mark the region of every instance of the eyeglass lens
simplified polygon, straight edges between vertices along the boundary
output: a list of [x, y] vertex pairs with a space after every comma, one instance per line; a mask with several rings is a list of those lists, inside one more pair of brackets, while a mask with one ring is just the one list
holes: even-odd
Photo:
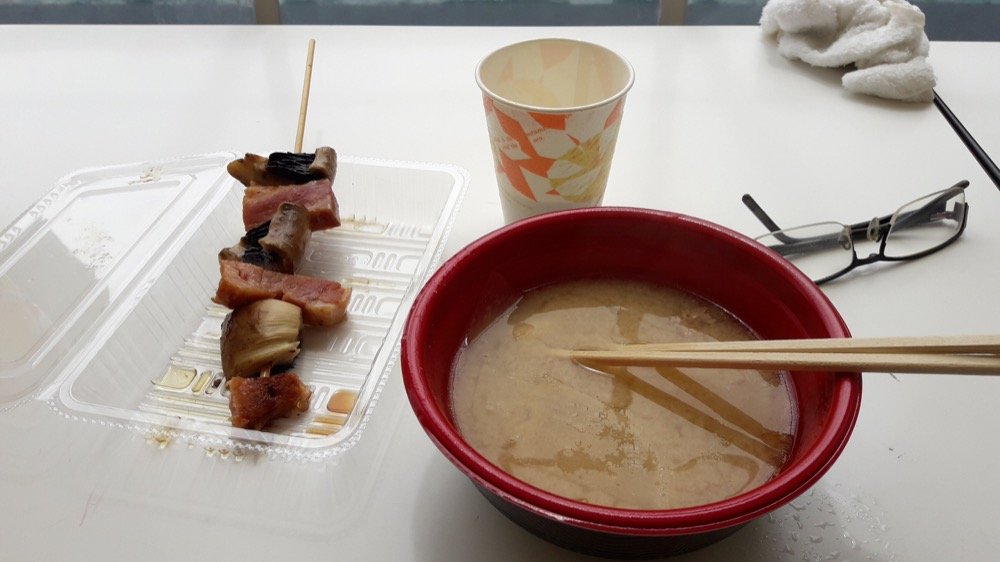
[[890, 259], [903, 259], [938, 247], [948, 242], [960, 232], [964, 220], [965, 204], [965, 192], [961, 189], [952, 189], [923, 197], [901, 207], [893, 216], [884, 251], [885, 256]]
[[[946, 244], [958, 236], [964, 223], [965, 203], [965, 193], [963, 189], [954, 187], [918, 199], [901, 207], [892, 215], [883, 250], [885, 259], [905, 259], [929, 252]], [[815, 281], [821, 281], [850, 269], [855, 262], [855, 251], [850, 226], [834, 222], [825, 222], [772, 232], [756, 239], [776, 251]], [[875, 242], [876, 236], [869, 236]]]
[[851, 266], [854, 254], [854, 248], [849, 226], [834, 222], [824, 222], [770, 233], [758, 238], [758, 241], [775, 250], [813, 280], [818, 280], [839, 272]]

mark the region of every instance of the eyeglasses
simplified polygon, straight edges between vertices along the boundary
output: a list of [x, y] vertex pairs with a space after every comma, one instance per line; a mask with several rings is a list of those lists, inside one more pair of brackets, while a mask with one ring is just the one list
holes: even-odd
[[[968, 205], [965, 198], [965, 189], [970, 183], [964, 179], [949, 188], [917, 199], [901, 207], [893, 214], [850, 225], [833, 222], [823, 222], [787, 229], [780, 228], [747, 193], [743, 197], [743, 202], [771, 232], [756, 239], [783, 256], [818, 284], [837, 278], [858, 267], [880, 261], [901, 261], [918, 259], [944, 248], [959, 238], [964, 231], [967, 221]], [[866, 239], [879, 244], [879, 251], [859, 259], [853, 241]]]

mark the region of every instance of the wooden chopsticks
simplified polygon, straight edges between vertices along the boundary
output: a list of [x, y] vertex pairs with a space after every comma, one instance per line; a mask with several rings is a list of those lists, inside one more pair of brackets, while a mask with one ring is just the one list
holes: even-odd
[[850, 372], [856, 371], [906, 373], [1000, 375], [1000, 336], [962, 336], [952, 337], [862, 338], [784, 340], [762, 340], [731, 342], [711, 342], [627, 345], [603, 350], [557, 350], [558, 354], [585, 364], [626, 366], [663, 366], [770, 369], [796, 371]]

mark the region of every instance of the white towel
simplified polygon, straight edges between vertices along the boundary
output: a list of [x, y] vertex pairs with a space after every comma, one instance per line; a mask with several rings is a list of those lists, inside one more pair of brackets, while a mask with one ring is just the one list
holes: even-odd
[[822, 67], [855, 67], [843, 76], [843, 87], [852, 92], [905, 101], [930, 101], [933, 97], [934, 73], [926, 58], [929, 51], [929, 42], [924, 31], [925, 17], [920, 9], [903, 0], [769, 0], [763, 9], [760, 23], [764, 34], [776, 38], [779, 52], [787, 58]]

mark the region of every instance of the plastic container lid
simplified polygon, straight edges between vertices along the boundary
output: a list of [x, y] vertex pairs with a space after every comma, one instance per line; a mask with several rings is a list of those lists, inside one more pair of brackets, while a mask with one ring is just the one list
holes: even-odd
[[313, 391], [308, 412], [279, 422], [263, 432], [230, 427], [227, 392], [221, 369], [218, 339], [226, 309], [210, 302], [219, 279], [217, 253], [242, 237], [242, 188], [224, 169], [236, 154], [220, 153], [165, 161], [90, 169], [70, 174], [0, 236], [0, 412], [34, 398], [43, 400], [68, 417], [237, 450], [248, 449], [288, 458], [320, 459], [341, 451], [355, 442], [398, 356], [401, 330], [412, 299], [439, 260], [451, 224], [468, 182], [468, 173], [454, 166], [395, 162], [340, 156], [334, 190], [340, 204], [342, 227], [313, 234], [299, 273], [338, 281], [353, 290], [346, 322], [329, 329], [307, 329], [294, 370]]

